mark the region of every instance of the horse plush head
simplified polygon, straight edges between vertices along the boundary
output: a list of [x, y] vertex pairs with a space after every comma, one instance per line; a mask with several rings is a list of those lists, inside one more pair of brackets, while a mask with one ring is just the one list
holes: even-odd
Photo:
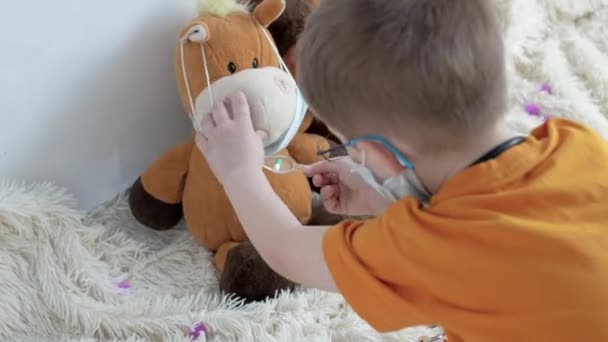
[[199, 16], [190, 22], [180, 33], [180, 39], [176, 54], [176, 70], [179, 92], [184, 107], [191, 116], [196, 128], [203, 116], [209, 113], [214, 102], [223, 100], [238, 90], [242, 91], [248, 99], [254, 128], [266, 132], [268, 136], [265, 148], [267, 154], [271, 154], [285, 147], [297, 132], [307, 108], [292, 76], [285, 66], [267, 29], [270, 24], [280, 16], [286, 6], [284, 0], [263, 0], [252, 10], [236, 0], [200, 0], [199, 5]]

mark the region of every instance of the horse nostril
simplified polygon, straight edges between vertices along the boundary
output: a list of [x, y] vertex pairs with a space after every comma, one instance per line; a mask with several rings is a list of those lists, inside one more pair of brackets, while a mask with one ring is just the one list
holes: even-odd
[[291, 86], [287, 79], [285, 77], [277, 76], [274, 79], [275, 82], [279, 89], [285, 93], [289, 93], [291, 89]]

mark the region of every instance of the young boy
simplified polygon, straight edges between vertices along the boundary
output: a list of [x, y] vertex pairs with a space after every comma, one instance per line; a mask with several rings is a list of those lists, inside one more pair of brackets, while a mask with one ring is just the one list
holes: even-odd
[[[312, 109], [345, 143], [352, 157], [313, 165], [307, 171], [321, 188], [327, 209], [337, 213], [377, 215], [369, 221], [344, 221], [333, 227], [302, 227], [271, 189], [262, 172], [263, 147], [252, 127], [246, 100], [241, 93], [231, 97], [232, 118], [222, 103], [216, 105], [202, 135], [197, 136], [198, 144], [222, 184], [253, 244], [272, 268], [284, 277], [306, 286], [341, 292], [359, 315], [379, 331], [390, 331], [421, 324], [440, 324], [447, 330], [450, 342], [608, 341], [608, 145], [590, 129], [566, 120], [552, 119], [525, 137], [517, 137], [505, 123], [506, 87], [502, 37], [490, 0], [332, 0], [323, 2], [309, 20], [300, 42], [298, 65], [299, 84]], [[431, 197], [427, 204], [410, 195], [391, 203], [381, 181], [398, 178], [413, 182]], [[368, 182], [355, 171], [363, 161], [378, 183]]]

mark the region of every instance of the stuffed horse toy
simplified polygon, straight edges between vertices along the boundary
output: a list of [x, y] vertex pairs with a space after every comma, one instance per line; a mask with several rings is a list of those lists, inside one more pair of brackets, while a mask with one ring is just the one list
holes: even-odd
[[[285, 7], [284, 0], [262, 0], [253, 10], [234, 0], [200, 0], [200, 15], [182, 29], [176, 51], [175, 66], [179, 92], [183, 106], [193, 119], [195, 126], [209, 112], [214, 101], [221, 101], [237, 90], [243, 91], [249, 101], [254, 129], [267, 131], [269, 139], [265, 149], [267, 155], [277, 154], [290, 156], [287, 146], [297, 133], [307, 109], [293, 78], [279, 55], [267, 27], [280, 16]], [[170, 229], [183, 218], [194, 238], [205, 248], [215, 253], [215, 263], [220, 273], [220, 289], [229, 294], [235, 294], [248, 301], [262, 300], [275, 295], [278, 290], [291, 289], [295, 285], [272, 271], [260, 256], [248, 239], [223, 189], [195, 144], [193, 133], [189, 140], [167, 151], [146, 170], [133, 184], [129, 197], [130, 208], [135, 218], [144, 225], [157, 230]], [[303, 173], [297, 171], [278, 175], [265, 169], [266, 176], [277, 194], [304, 225], [310, 220], [312, 193], [307, 179]]]

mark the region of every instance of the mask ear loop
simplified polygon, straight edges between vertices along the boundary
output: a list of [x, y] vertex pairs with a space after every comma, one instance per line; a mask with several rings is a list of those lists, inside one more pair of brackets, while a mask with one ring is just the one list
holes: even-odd
[[[200, 33], [201, 29], [197, 26], [192, 26], [194, 27], [181, 38], [180, 47], [180, 58], [182, 73], [185, 84], [191, 112], [189, 115], [196, 131], [201, 132], [200, 123], [200, 117], [196, 111], [186, 70], [185, 57], [184, 51], [185, 45], [189, 42], [197, 42], [191, 38]], [[210, 75], [207, 62], [206, 55], [203, 43], [200, 43], [201, 51], [201, 55], [207, 83], [207, 88], [211, 104], [215, 103], [210, 81]]]
[[210, 104], [212, 104], [213, 105], [215, 101], [214, 100], [213, 92], [211, 86], [210, 79], [210, 75], [208, 67], [204, 44], [200, 44], [201, 49], [201, 53], [204, 65], [204, 69], [207, 81], [207, 88], [210, 100]]
[[269, 43], [273, 50], [273, 51], [279, 60], [280, 67], [285, 71], [295, 80], [295, 79], [292, 74], [291, 74], [284, 61], [280, 55], [275, 43], [269, 35], [265, 28], [260, 25], [260, 29], [261, 29], [266, 39]]
[[362, 150], [361, 153], [361, 166], [366, 167], [365, 164], [366, 166], [366, 160], [365, 156], [366, 158], [365, 150]]

